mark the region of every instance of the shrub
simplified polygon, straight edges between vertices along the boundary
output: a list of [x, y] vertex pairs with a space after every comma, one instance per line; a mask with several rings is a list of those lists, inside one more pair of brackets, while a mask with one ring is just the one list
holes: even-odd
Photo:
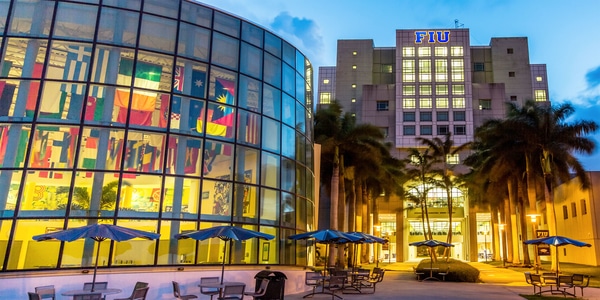
[[[428, 277], [429, 271], [427, 268], [433, 267], [434, 268], [439, 268], [440, 271], [443, 271], [449, 268], [449, 274], [445, 278], [446, 281], [461, 282], [478, 282], [479, 274], [479, 270], [464, 262], [454, 259], [450, 259], [446, 262], [445, 258], [438, 258], [438, 261], [431, 264], [431, 259], [424, 259], [420, 262], [416, 268], [418, 272], [424, 272]], [[440, 279], [441, 279], [441, 276], [436, 276]]]

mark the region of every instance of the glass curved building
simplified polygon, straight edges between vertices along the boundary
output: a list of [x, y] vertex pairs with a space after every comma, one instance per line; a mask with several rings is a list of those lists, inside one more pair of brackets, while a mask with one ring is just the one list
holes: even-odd
[[314, 180], [312, 128], [312, 67], [304, 55], [293, 46], [272, 33], [250, 22], [196, 2], [184, 0], [87, 0], [59, 1], [37, 0], [0, 0], [0, 225], [0, 272], [48, 269], [82, 268], [94, 265], [95, 249], [93, 240], [79, 240], [72, 242], [32, 241], [34, 235], [97, 223], [111, 224], [160, 233], [160, 239], [101, 243], [98, 267], [159, 266], [221, 264], [224, 242], [218, 239], [201, 241], [173, 239], [175, 234], [221, 225], [235, 225], [277, 236], [274, 240], [234, 242], [228, 264], [302, 265], [307, 263], [306, 253], [285, 237], [314, 227]]

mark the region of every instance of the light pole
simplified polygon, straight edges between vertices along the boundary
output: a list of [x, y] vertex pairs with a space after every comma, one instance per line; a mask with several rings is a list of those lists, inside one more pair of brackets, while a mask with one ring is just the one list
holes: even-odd
[[[375, 253], [376, 267], [378, 267], [379, 259], [379, 243], [374, 243], [375, 248], [376, 246]], [[381, 227], [379, 225], [375, 225], [374, 227], [374, 231], [378, 233], [379, 233]], [[375, 236], [380, 237], [380, 235], [378, 234], [374, 234]]]
[[[527, 216], [529, 217], [532, 223], [532, 238], [537, 238], [536, 229], [537, 222], [537, 218], [540, 214], [528, 214]], [[537, 245], [534, 245], [534, 250], [535, 270], [537, 275], [539, 272], [539, 267], [540, 263], [538, 253]]]
[[502, 245], [502, 251], [503, 267], [506, 267], [506, 253], [507, 249], [505, 233], [505, 224], [498, 224], [501, 235]]

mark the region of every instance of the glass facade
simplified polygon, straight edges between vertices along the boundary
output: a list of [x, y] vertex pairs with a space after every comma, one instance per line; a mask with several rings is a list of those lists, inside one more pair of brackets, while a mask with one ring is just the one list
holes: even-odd
[[286, 239], [288, 235], [314, 227], [314, 178], [312, 128], [312, 67], [303, 54], [281, 38], [247, 21], [191, 1], [137, 0], [88, 0], [74, 1], [22, 0], [0, 0], [0, 199], [0, 271], [90, 267], [95, 249], [92, 239], [69, 242], [34, 242], [32, 236], [58, 230], [98, 223], [114, 224], [162, 234], [158, 241], [135, 240], [103, 243], [99, 251], [99, 267], [198, 264], [220, 264], [224, 243], [219, 238], [201, 241], [173, 239], [174, 234], [221, 225], [234, 225], [274, 235], [274, 240], [233, 242], [230, 264], [306, 264], [306, 255]]

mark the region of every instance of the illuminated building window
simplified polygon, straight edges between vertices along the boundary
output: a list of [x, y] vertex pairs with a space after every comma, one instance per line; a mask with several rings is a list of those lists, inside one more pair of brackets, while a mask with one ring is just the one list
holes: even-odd
[[354, 56], [356, 56], [357, 55], [357, 51], [353, 51], [352, 54]]
[[536, 81], [538, 82], [542, 82], [543, 80], [542, 76], [536, 76]]
[[415, 82], [415, 61], [413, 60], [404, 60], [403, 63], [403, 82]]
[[408, 136], [412, 136], [416, 135], [415, 125], [406, 125], [404, 126], [403, 127], [403, 135]]
[[419, 107], [422, 108], [432, 108], [432, 99], [430, 98], [420, 98], [419, 101]]
[[355, 103], [356, 102], [356, 98], [352, 98], [351, 101], [353, 103]]
[[414, 57], [415, 55], [415, 48], [413, 47], [403, 47], [403, 57]]
[[449, 102], [448, 98], [436, 98], [436, 108], [448, 108], [449, 106]]
[[424, 82], [431, 82], [431, 76], [432, 78], [431, 71], [431, 61], [429, 60], [419, 60], [419, 81]]
[[460, 159], [459, 154], [447, 154], [446, 157], [446, 161], [448, 164], [452, 164], [455, 165], [460, 163]]
[[319, 100], [321, 104], [331, 104], [331, 93], [326, 92], [322, 92], [321, 94], [320, 92], [320, 98]]
[[350, 86], [354, 89], [358, 86], [355, 84], [353, 84]]
[[479, 110], [490, 110], [491, 108], [491, 99], [480, 99], [479, 102]]
[[448, 111], [437, 111], [436, 114], [436, 120], [439, 121], [449, 121], [449, 115]]
[[464, 95], [465, 93], [465, 86], [463, 85], [452, 85], [452, 95]]
[[432, 86], [430, 85], [421, 85], [419, 88], [419, 94], [422, 95], [432, 95]]
[[330, 80], [328, 79], [324, 79], [323, 82], [323, 84], [329, 84], [330, 82]]
[[430, 57], [431, 55], [431, 48], [429, 47], [418, 47], [418, 56], [421, 57]]
[[453, 98], [452, 100], [452, 104], [453, 108], [465, 108], [466, 104], [465, 103], [465, 98]]
[[455, 82], [463, 82], [464, 80], [464, 64], [463, 59], [452, 59], [451, 61], [451, 65], [452, 81]]
[[463, 56], [463, 47], [461, 46], [452, 46], [451, 49], [451, 56]]
[[377, 111], [388, 111], [389, 109], [389, 101], [377, 101], [376, 103], [376, 107]]
[[403, 95], [406, 96], [411, 96], [416, 94], [416, 87], [413, 85], [404, 85], [403, 88]]
[[464, 125], [455, 125], [453, 134], [456, 135], [466, 135], [466, 126]]
[[440, 59], [436, 59], [438, 60], [435, 60], [435, 70], [436, 82], [447, 82], [448, 80], [448, 75], [447, 64], [448, 64], [447, 60]]
[[442, 84], [444, 85], [436, 85], [436, 95], [448, 95], [448, 85]]
[[543, 102], [547, 101], [546, 92], [545, 90], [536, 90], [534, 91], [535, 95], [535, 101], [538, 102]]
[[381, 66], [382, 68], [382, 72], [385, 73], [393, 73], [393, 66], [388, 64], [385, 64]]
[[432, 126], [430, 125], [420, 125], [420, 135], [431, 135], [433, 134], [432, 130]]
[[438, 57], [444, 57], [448, 56], [448, 48], [446, 47], [435, 47], [434, 52], [435, 50], [435, 56]]
[[416, 121], [416, 117], [415, 112], [403, 112], [403, 121], [406, 122], [414, 122]]
[[416, 108], [416, 100], [413, 98], [404, 98], [403, 101], [403, 108], [412, 109]]
[[357, 66], [356, 65], [352, 65], [352, 69], [356, 70], [357, 68]]

